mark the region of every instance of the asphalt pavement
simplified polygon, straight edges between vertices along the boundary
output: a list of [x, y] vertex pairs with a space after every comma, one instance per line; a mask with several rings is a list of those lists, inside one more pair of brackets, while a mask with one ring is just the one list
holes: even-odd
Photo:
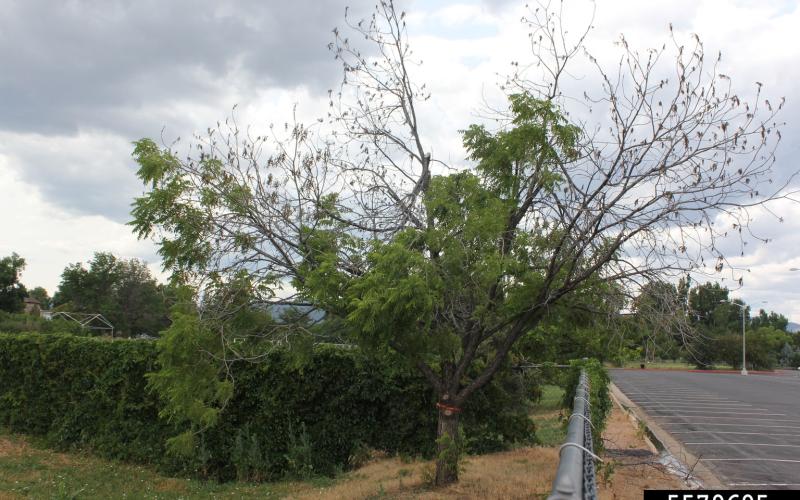
[[787, 372], [779, 375], [749, 375], [642, 369], [638, 370], [611, 370], [612, 381], [626, 396], [716, 474], [725, 485], [732, 488], [800, 488], [800, 373]]

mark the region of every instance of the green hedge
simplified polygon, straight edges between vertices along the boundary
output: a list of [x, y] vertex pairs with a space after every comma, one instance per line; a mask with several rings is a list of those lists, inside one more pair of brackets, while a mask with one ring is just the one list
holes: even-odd
[[[433, 450], [436, 420], [435, 397], [422, 378], [397, 368], [397, 363], [373, 360], [354, 350], [317, 348], [308, 362], [301, 366], [285, 352], [275, 351], [261, 364], [234, 364], [235, 391], [218, 425], [199, 436], [199, 452], [191, 459], [170, 458], [165, 452], [164, 442], [182, 430], [158, 417], [159, 399], [147, 388], [145, 374], [156, 369], [156, 346], [153, 342], [132, 340], [115, 341], [58, 334], [10, 334], [0, 336], [0, 422], [13, 430], [43, 436], [49, 444], [61, 448], [81, 447], [107, 457], [157, 464], [169, 470], [222, 479], [269, 479], [288, 475], [329, 474], [348, 466], [368, 447], [399, 453], [430, 455]], [[463, 423], [472, 452], [501, 449], [511, 442], [531, 442], [534, 427], [527, 415], [524, 394], [526, 387], [517, 375], [505, 373], [473, 398], [465, 409]]]

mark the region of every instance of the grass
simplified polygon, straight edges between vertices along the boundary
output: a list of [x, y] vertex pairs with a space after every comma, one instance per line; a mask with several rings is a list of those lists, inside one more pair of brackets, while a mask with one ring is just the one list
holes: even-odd
[[23, 498], [100, 499], [125, 497], [163, 499], [177, 499], [201, 496], [220, 498], [263, 497], [284, 497], [292, 491], [292, 483], [249, 484], [245, 483], [230, 483], [224, 484], [195, 480], [164, 477], [148, 467], [100, 459], [83, 453], [64, 454], [35, 446], [25, 437], [0, 431], [0, 499]]
[[566, 435], [566, 429], [563, 423], [563, 418], [561, 406], [561, 402], [565, 391], [560, 387], [553, 385], [544, 385], [542, 388], [542, 397], [535, 405], [531, 414], [536, 426], [536, 437], [541, 446], [557, 446], [564, 442]]
[[[697, 369], [696, 364], [678, 360], [667, 360], [663, 361], [648, 362], [645, 366], [652, 369], [671, 369], [680, 370]], [[631, 361], [627, 361], [624, 363], [623, 368], [640, 368], [641, 360], [635, 360]], [[732, 369], [731, 365], [722, 363], [713, 365], [713, 369], [726, 370]]]
[[343, 474], [335, 479], [321, 479], [302, 482], [286, 482], [255, 484], [207, 482], [189, 479], [164, 477], [151, 468], [106, 460], [79, 453], [60, 453], [38, 447], [29, 438], [0, 431], [0, 500], [21, 498], [92, 499], [121, 498], [170, 499], [201, 498], [322, 498], [363, 499], [387, 497], [394, 498], [528, 498], [546, 495], [550, 488], [557, 461], [557, 448], [523, 448], [499, 453], [468, 457], [462, 467], [460, 483], [441, 489], [431, 489], [428, 481], [433, 469], [433, 462], [419, 460], [407, 461], [396, 457], [377, 459], [356, 470]]

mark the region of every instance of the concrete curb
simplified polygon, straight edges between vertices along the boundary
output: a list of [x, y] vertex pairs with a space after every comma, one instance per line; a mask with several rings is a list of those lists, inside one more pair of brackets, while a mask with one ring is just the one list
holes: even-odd
[[609, 386], [610, 394], [615, 403], [633, 420], [636, 425], [643, 425], [647, 441], [656, 451], [668, 453], [682, 464], [686, 470], [691, 471], [691, 476], [701, 483], [702, 487], [708, 489], [728, 489], [713, 471], [684, 447], [666, 431], [655, 422], [637, 405], [630, 400], [612, 381]]

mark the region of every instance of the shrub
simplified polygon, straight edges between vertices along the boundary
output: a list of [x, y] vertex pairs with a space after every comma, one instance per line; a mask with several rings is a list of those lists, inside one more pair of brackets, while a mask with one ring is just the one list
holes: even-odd
[[48, 442], [60, 448], [76, 446], [93, 448], [108, 457], [139, 461], [151, 461], [163, 453], [162, 436], [173, 431], [167, 423], [158, 419], [157, 401], [146, 389], [145, 374], [154, 368], [153, 345], [145, 342], [113, 342], [64, 334], [0, 334], [0, 422], [17, 431], [45, 436]]
[[20, 333], [27, 332], [50, 333], [58, 332], [63, 333], [70, 333], [78, 335], [89, 335], [86, 331], [81, 329], [80, 325], [72, 321], [57, 318], [49, 321], [41, 316], [23, 313], [11, 313], [0, 310], [0, 333]]
[[[311, 474], [331, 474], [347, 466], [348, 460], [364, 446], [396, 453], [432, 455], [436, 424], [435, 397], [422, 378], [402, 369], [390, 359], [373, 359], [357, 351], [318, 346], [304, 365], [280, 349], [269, 354], [264, 363], [233, 363], [234, 392], [215, 425], [195, 436], [196, 445], [190, 458], [166, 454], [166, 440], [185, 430], [158, 415], [163, 405], [148, 387], [145, 375], [157, 369], [155, 343], [135, 340], [110, 340], [61, 334], [0, 334], [0, 422], [13, 430], [43, 436], [48, 443], [58, 448], [80, 447], [111, 458], [156, 464], [169, 471], [221, 479], [263, 480], [289, 476], [306, 477]], [[525, 388], [516, 375], [507, 373], [482, 390], [465, 410], [463, 422], [471, 452], [502, 448], [511, 442], [532, 440], [533, 428], [523, 403]]]

